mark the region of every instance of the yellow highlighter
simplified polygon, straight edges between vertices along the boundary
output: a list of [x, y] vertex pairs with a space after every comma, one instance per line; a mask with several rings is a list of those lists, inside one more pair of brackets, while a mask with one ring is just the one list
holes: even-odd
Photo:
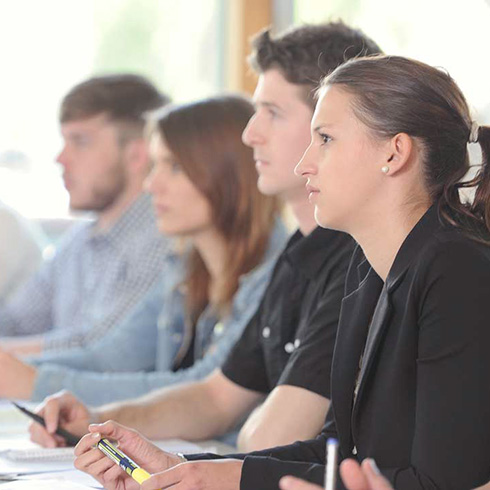
[[97, 448], [103, 453], [117, 464], [136, 481], [141, 484], [151, 476], [150, 474], [138, 466], [134, 461], [104, 438], [97, 443]]

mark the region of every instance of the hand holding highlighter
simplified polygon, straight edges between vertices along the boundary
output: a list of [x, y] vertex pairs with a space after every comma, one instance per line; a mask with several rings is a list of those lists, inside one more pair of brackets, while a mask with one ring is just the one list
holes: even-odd
[[140, 484], [152, 476], [136, 464], [131, 458], [111, 444], [108, 439], [104, 438], [97, 443], [98, 449], [117, 464], [129, 475]]

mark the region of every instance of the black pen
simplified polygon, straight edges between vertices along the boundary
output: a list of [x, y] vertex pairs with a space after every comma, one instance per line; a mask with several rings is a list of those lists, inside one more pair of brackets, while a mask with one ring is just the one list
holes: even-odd
[[[77, 436], [69, 432], [62, 428], [58, 427], [55, 432], [58, 435], [64, 438], [66, 442], [69, 446], [75, 446], [79, 442], [80, 438]], [[46, 427], [44, 418], [34, 413], [22, 406], [12, 401], [11, 403], [18, 409], [26, 415], [44, 427]]]

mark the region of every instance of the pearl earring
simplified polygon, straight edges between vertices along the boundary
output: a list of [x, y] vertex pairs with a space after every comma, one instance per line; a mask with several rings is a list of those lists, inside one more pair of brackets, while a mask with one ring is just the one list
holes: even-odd
[[385, 174], [387, 174], [389, 172], [390, 168], [389, 166], [383, 166], [381, 169], [381, 171]]

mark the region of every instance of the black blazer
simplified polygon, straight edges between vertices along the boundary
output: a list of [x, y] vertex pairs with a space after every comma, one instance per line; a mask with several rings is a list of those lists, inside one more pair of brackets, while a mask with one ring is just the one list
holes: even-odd
[[[332, 367], [332, 406], [322, 433], [317, 439], [255, 453], [244, 460], [241, 488], [276, 488], [281, 475], [293, 474], [319, 483], [323, 483], [326, 438], [338, 437], [341, 458], [354, 457], [360, 460], [371, 456], [397, 490], [428, 489], [470, 489], [490, 480], [490, 248], [476, 243], [453, 228], [440, 226], [435, 205], [422, 218], [405, 240], [384, 284], [369, 265], [359, 247], [355, 252], [348, 273]], [[354, 403], [354, 391], [358, 375], [360, 384]], [[358, 363], [363, 353], [361, 370]]]

